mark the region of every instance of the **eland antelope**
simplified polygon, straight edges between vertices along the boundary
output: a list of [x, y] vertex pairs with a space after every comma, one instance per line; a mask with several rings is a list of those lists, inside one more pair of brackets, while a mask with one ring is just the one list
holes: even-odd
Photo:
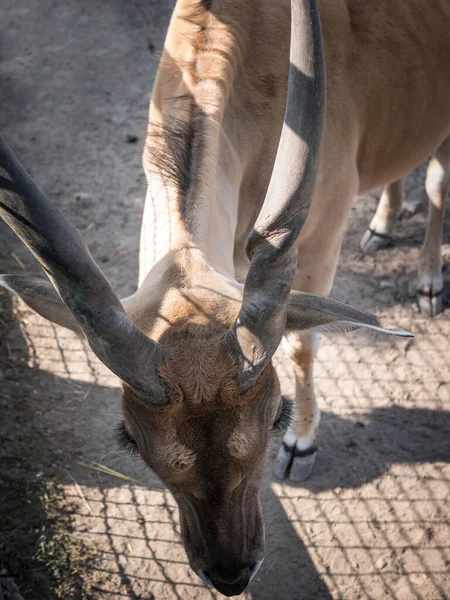
[[[325, 297], [332, 285], [343, 230], [352, 198], [359, 192], [396, 180], [441, 144], [449, 133], [448, 74], [450, 2], [443, 0], [411, 0], [407, 2], [346, 0], [178, 0], [171, 20], [151, 100], [149, 126], [143, 162], [148, 184], [141, 236], [139, 285], [135, 294], [120, 301], [91, 256], [80, 235], [30, 179], [2, 138], [0, 142], [0, 214], [41, 263], [50, 281], [6, 274], [0, 282], [44, 317], [85, 336], [97, 357], [122, 380], [123, 423], [118, 434], [122, 445], [141, 456], [171, 490], [179, 506], [182, 538], [191, 565], [198, 575], [228, 597], [243, 592], [264, 557], [264, 533], [259, 487], [272, 433], [288, 429], [290, 403], [282, 397], [272, 358], [285, 333], [296, 375], [296, 422], [287, 432], [274, 466], [276, 474], [300, 481], [310, 474], [315, 454], [315, 432], [320, 419], [311, 378], [319, 331], [367, 328], [407, 337], [406, 331], [384, 329], [377, 318]], [[389, 211], [380, 208], [379, 224], [391, 219]], [[383, 226], [376, 224], [371, 230], [383, 234]], [[435, 178], [441, 190], [443, 176]]]

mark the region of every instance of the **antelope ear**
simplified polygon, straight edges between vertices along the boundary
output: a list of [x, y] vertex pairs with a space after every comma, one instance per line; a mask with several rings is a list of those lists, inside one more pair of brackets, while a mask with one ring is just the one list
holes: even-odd
[[63, 302], [49, 280], [29, 276], [15, 275], [0, 275], [0, 286], [6, 289], [20, 298], [32, 309], [41, 316], [48, 320], [71, 330], [84, 338], [84, 335], [81, 328], [72, 314]]
[[399, 329], [390, 329], [383, 327], [378, 318], [373, 315], [360, 311], [346, 304], [327, 298], [303, 292], [291, 291], [288, 304], [286, 329], [293, 330], [312, 330], [322, 333], [342, 333], [354, 331], [360, 328], [366, 328], [392, 335], [403, 337], [415, 337], [412, 333]]

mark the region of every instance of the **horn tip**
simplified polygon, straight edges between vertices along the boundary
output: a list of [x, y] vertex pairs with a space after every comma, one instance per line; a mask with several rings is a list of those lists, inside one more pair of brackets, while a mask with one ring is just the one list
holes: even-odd
[[390, 334], [398, 337], [409, 338], [414, 338], [415, 334], [412, 333], [402, 329], [389, 329], [385, 331]]

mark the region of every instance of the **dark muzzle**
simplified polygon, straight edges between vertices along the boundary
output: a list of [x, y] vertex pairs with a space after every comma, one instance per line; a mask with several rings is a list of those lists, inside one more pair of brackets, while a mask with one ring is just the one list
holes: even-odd
[[225, 572], [221, 567], [213, 568], [209, 571], [205, 570], [201, 574], [206, 581], [224, 595], [229, 597], [241, 594], [246, 588], [258, 570], [262, 562], [262, 560], [246, 566], [238, 565], [234, 568], [228, 568]]

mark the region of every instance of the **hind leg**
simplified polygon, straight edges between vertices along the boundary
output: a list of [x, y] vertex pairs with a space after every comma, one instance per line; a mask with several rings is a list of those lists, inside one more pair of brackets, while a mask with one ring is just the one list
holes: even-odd
[[371, 253], [388, 246], [391, 242], [391, 235], [393, 232], [402, 208], [403, 202], [403, 179], [398, 179], [385, 187], [381, 197], [375, 214], [368, 228], [361, 239], [360, 246], [363, 251], [367, 253]]
[[429, 211], [426, 235], [419, 263], [417, 283], [416, 288], [418, 304], [420, 311], [430, 316], [434, 316], [443, 311], [443, 286], [441, 249], [443, 225], [445, 213], [445, 199], [449, 189], [450, 175], [450, 136], [443, 143], [438, 149], [429, 164], [427, 172], [425, 185], [429, 203]]

